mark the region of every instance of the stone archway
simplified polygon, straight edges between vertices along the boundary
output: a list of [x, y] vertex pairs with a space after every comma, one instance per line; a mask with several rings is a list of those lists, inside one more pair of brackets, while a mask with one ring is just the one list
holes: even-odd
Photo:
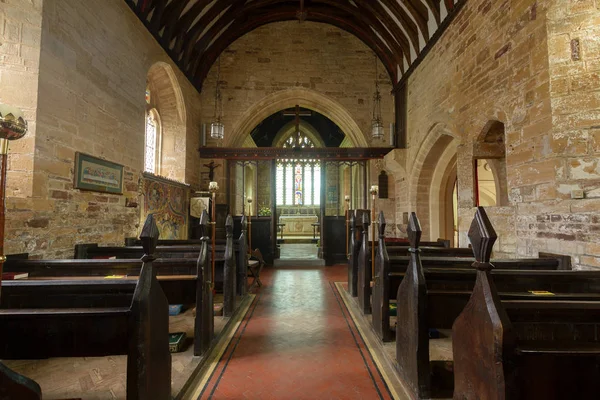
[[456, 175], [456, 165], [457, 141], [446, 124], [434, 124], [422, 144], [416, 157], [410, 176], [409, 195], [411, 209], [415, 211], [421, 223], [424, 240], [435, 240], [441, 236], [446, 236], [448, 215], [446, 211], [450, 210], [445, 204], [448, 185], [452, 175]]
[[335, 123], [350, 140], [355, 147], [368, 147], [369, 145], [363, 133], [348, 111], [336, 101], [327, 96], [313, 90], [302, 88], [296, 88], [279, 91], [265, 97], [247, 110], [233, 129], [232, 134], [225, 145], [233, 147], [241, 147], [249, 134], [259, 123], [271, 115], [284, 109], [295, 107], [295, 105], [315, 111], [325, 116]]

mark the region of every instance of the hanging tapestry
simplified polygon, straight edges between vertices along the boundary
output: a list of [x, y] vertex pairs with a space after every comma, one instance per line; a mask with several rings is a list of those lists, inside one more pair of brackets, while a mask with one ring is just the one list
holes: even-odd
[[188, 219], [188, 210], [189, 186], [181, 183], [154, 176], [144, 172], [142, 188], [143, 198], [142, 217], [141, 221], [144, 221], [147, 215], [153, 213], [160, 233], [160, 239], [188, 239], [188, 233], [187, 225]]

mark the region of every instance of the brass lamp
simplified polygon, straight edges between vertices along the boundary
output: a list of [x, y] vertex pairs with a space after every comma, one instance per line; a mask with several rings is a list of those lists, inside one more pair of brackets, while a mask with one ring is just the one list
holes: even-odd
[[378, 185], [372, 185], [369, 192], [372, 196], [372, 211], [371, 209], [372, 214], [371, 218], [372, 222], [372, 240], [371, 238], [372, 244], [372, 276], [375, 276], [375, 244], [376, 224], [377, 224], [375, 216], [376, 216], [375, 207], [375, 200], [379, 190]]
[[347, 258], [348, 260], [350, 256], [349, 249], [349, 216], [350, 196], [346, 194], [344, 199], [346, 204], [346, 252]]
[[247, 197], [248, 207], [248, 231], [249, 253], [253, 252], [252, 251], [252, 239], [251, 241], [252, 233], [251, 223], [252, 207], [252, 203], [253, 199], [251, 197]]
[[3, 263], [7, 260], [4, 251], [4, 239], [5, 217], [6, 205], [5, 201], [6, 195], [6, 178], [7, 170], [8, 144], [10, 140], [16, 140], [22, 138], [26, 133], [28, 129], [27, 123], [24, 118], [23, 112], [17, 108], [2, 104], [0, 104], [0, 288], [1, 286], [1, 275], [3, 268]]

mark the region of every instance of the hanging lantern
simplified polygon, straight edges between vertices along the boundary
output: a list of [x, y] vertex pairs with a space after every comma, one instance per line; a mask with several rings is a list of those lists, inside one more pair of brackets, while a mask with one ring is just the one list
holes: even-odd
[[376, 73], [375, 86], [374, 102], [373, 109], [373, 114], [371, 126], [372, 131], [371, 132], [373, 139], [378, 139], [380, 140], [384, 138], [384, 128], [382, 119], [381, 114], [381, 95], [379, 89], [378, 79], [377, 64], [377, 57], [375, 57], [375, 69]]
[[222, 122], [222, 99], [220, 87], [220, 58], [219, 56], [217, 67], [217, 77], [215, 93], [215, 106], [214, 119], [211, 125], [211, 129], [210, 134], [212, 139], [219, 140], [224, 140], [224, 125]]
[[218, 120], [215, 122], [211, 123], [211, 138], [215, 139], [220, 140], [224, 139], [224, 124]]

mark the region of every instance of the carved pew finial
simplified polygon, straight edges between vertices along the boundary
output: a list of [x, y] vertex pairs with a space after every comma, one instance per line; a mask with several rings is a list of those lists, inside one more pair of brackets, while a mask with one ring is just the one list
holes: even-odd
[[153, 214], [148, 214], [140, 235], [144, 254], [141, 259], [143, 263], [139, 278], [134, 293], [130, 309], [132, 323], [129, 340], [129, 350], [127, 360], [127, 398], [150, 398], [165, 399], [170, 397], [171, 379], [171, 356], [169, 350], [168, 336], [169, 332], [168, 301], [156, 277], [157, 272], [153, 265], [159, 235], [159, 231]]
[[214, 336], [214, 321], [213, 298], [212, 284], [213, 280], [212, 271], [209, 258], [208, 243], [209, 239], [208, 235], [209, 231], [209, 216], [207, 211], [203, 210], [199, 223], [201, 239], [201, 248], [197, 262], [197, 269], [196, 296], [200, 298], [197, 302], [197, 306], [195, 318], [195, 332], [194, 336], [201, 340], [194, 340], [194, 356], [202, 356], [210, 347]]
[[247, 284], [248, 262], [251, 251], [248, 250], [247, 229], [247, 216], [243, 213], [240, 222], [241, 228], [241, 232], [237, 241], [238, 247], [237, 267], [236, 288], [238, 295], [243, 296], [247, 293]]
[[[371, 223], [370, 217], [369, 213], [363, 213], [362, 218], [363, 228], [363, 232], [369, 233], [368, 232], [368, 227]], [[363, 237], [363, 240], [365, 240], [365, 237]]]
[[236, 262], [234, 250], [233, 235], [233, 217], [229, 214], [226, 219], [225, 225], [226, 235], [226, 242], [224, 254], [224, 280], [223, 287], [224, 295], [223, 314], [226, 318], [232, 316], [235, 309], [236, 277]]
[[362, 236], [361, 245], [358, 258], [358, 283], [357, 281], [358, 300], [359, 306], [363, 314], [371, 314], [371, 281], [372, 277], [370, 241], [368, 235], [370, 223], [370, 216], [368, 210], [367, 211], [362, 213]]
[[477, 207], [477, 210], [469, 230], [468, 235], [473, 248], [473, 252], [476, 259], [475, 268], [482, 270], [490, 270], [494, 267], [489, 263], [491, 257], [492, 249], [494, 244], [497, 239], [497, 235], [483, 207]]
[[454, 321], [452, 332], [452, 341], [454, 368], [454, 398], [467, 399], [496, 399], [513, 398], [506, 383], [513, 379], [507, 374], [507, 366], [514, 362], [512, 358], [516, 342], [514, 331], [496, 289], [491, 272], [493, 265], [489, 262], [493, 246], [497, 236], [483, 207], [478, 207], [468, 234], [476, 260], [473, 265], [477, 270], [475, 284], [469, 301], [461, 313]]
[[385, 238], [385, 235], [386, 223], [383, 211], [380, 211], [378, 218], [379, 239], [382, 240], [386, 239]]
[[140, 235], [140, 239], [144, 250], [144, 255], [141, 260], [145, 262], [156, 260], [155, 253], [158, 242], [159, 236], [159, 231], [154, 218], [153, 214], [148, 214]]
[[208, 230], [209, 218], [208, 214], [206, 210], [203, 210], [199, 221], [200, 233], [200, 235], [202, 240], [208, 240]]
[[233, 235], [233, 219], [231, 215], [229, 214], [226, 219], [225, 227], [226, 231], [226, 236], [228, 237]]
[[410, 215], [409, 223], [407, 228], [407, 232], [411, 249], [411, 250], [415, 250], [419, 248], [421, 238], [422, 234], [422, 231], [419, 220], [415, 212], [411, 212], [411, 217]]
[[356, 210], [350, 210], [350, 238], [348, 260], [348, 290], [351, 296], [356, 297], [357, 295], [358, 270], [357, 269], [359, 245], [360, 241], [358, 239], [359, 232], [357, 231]]
[[245, 232], [247, 228], [247, 224], [248, 224], [246, 215], [244, 213], [241, 218], [241, 228], [242, 232]]
[[408, 236], [410, 244], [410, 260], [404, 277], [397, 291], [397, 320], [403, 322], [396, 325], [396, 358], [398, 362], [400, 375], [415, 398], [431, 398], [431, 381], [429, 365], [430, 357], [429, 358], [427, 291], [425, 277], [421, 261], [419, 248], [422, 231], [419, 220], [415, 212], [411, 212], [408, 226]]

